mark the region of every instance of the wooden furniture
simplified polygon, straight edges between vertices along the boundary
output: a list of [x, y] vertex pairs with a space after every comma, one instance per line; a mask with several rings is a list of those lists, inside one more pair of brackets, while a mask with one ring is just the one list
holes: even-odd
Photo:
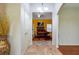
[[45, 29], [44, 28], [44, 23], [40, 22], [38, 22], [37, 26], [38, 24], [37, 29], [37, 36], [39, 37], [43, 37], [47, 36], [47, 33]]
[[47, 39], [45, 40], [50, 39], [50, 36], [48, 36], [49, 32], [47, 32], [44, 28], [44, 24], [42, 22], [40, 26], [39, 22], [37, 28], [37, 33], [35, 37], [41, 39], [39, 38], [43, 38]]
[[37, 36], [40, 37], [44, 37], [44, 38], [48, 36], [48, 32], [44, 30], [42, 31], [37, 31]]

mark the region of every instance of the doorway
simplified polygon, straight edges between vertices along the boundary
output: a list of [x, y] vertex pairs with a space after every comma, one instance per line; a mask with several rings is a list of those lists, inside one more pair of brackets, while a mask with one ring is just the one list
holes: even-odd
[[52, 45], [52, 12], [32, 12], [32, 39], [33, 45]]
[[60, 10], [58, 14], [59, 16], [59, 50], [65, 55], [79, 55], [79, 15], [78, 17], [79, 13], [79, 7], [76, 6], [79, 6], [78, 2], [77, 4], [73, 3], [66, 3], [65, 5], [64, 3]]

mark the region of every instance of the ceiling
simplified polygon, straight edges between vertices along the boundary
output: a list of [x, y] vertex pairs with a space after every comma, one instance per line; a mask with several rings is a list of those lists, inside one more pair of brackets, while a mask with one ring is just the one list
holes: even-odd
[[[31, 3], [30, 6], [31, 6], [32, 18], [35, 19], [52, 19], [52, 14], [54, 7], [54, 3]], [[39, 7], [43, 9], [45, 7], [49, 8], [47, 9], [49, 10], [43, 10], [45, 11], [41, 12], [36, 8], [40, 8]], [[40, 15], [40, 17], [37, 16]]]
[[[43, 7], [41, 6], [46, 7], [48, 8], [48, 11], [45, 12], [53, 12], [54, 4], [56, 3], [30, 3], [32, 13], [33, 12], [40, 12], [36, 9], [39, 7]], [[43, 5], [42, 6], [42, 4], [43, 4]]]
[[79, 3], [64, 3], [63, 7], [70, 8], [79, 8]]

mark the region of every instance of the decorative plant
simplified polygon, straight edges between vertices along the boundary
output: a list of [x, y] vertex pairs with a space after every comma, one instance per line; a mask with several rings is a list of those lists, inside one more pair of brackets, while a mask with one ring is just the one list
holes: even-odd
[[6, 16], [2, 16], [4, 17], [0, 17], [0, 54], [9, 54], [10, 52], [10, 46], [7, 39], [8, 39], [7, 36], [8, 38], [9, 29], [9, 25], [8, 20]]
[[0, 35], [7, 35], [9, 30], [9, 24], [6, 16], [2, 16], [4, 17], [0, 17]]

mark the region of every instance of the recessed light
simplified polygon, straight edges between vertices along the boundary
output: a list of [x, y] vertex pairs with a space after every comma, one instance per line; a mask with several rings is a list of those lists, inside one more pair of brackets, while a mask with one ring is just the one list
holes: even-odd
[[42, 15], [38, 14], [37, 16], [40, 17]]

